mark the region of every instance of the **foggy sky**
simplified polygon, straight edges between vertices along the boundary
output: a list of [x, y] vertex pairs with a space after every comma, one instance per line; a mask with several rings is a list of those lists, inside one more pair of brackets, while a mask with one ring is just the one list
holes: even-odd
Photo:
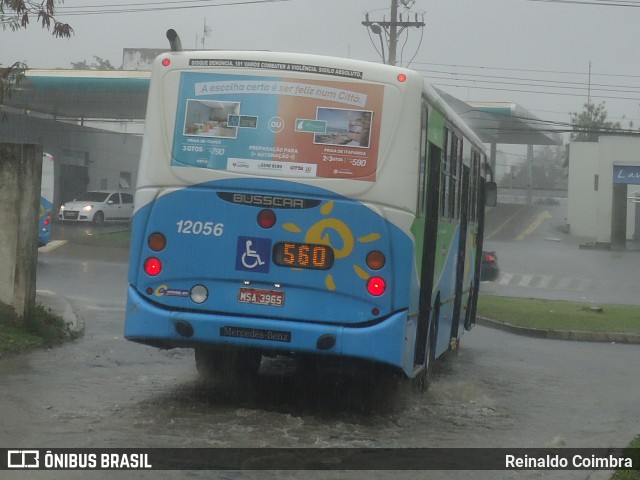
[[[640, 128], [640, 58], [637, 52], [639, 32], [640, 9], [512, 0], [417, 0], [411, 12], [424, 12], [426, 25], [418, 53], [411, 66], [444, 90], [463, 100], [516, 102], [542, 119], [569, 122], [569, 111], [581, 111], [587, 100], [588, 67], [592, 64], [592, 103], [605, 100], [610, 119], [616, 120], [625, 115]], [[180, 34], [184, 48], [200, 48], [204, 22], [211, 27], [211, 35], [205, 39], [205, 47], [217, 49], [253, 49], [313, 53], [376, 61], [381, 61], [362, 23], [367, 10], [373, 20], [389, 17], [390, 0], [292, 0], [284, 2], [99, 15], [63, 15], [90, 5], [123, 5], [122, 1], [113, 3], [95, 0], [66, 0], [59, 9], [60, 19], [71, 24], [75, 32], [71, 39], [57, 39], [42, 29], [34, 17], [29, 28], [20, 32], [0, 31], [0, 64], [5, 66], [17, 60], [25, 61], [30, 68], [71, 68], [71, 62], [92, 61], [94, 56], [108, 60], [116, 67], [122, 66], [122, 48], [166, 48], [165, 31], [172, 27]], [[405, 63], [416, 53], [422, 32], [412, 28], [402, 56]], [[242, 0], [212, 0], [212, 4], [237, 2]], [[379, 39], [374, 36], [375, 45], [379, 48]], [[404, 44], [404, 36], [400, 39], [399, 48]], [[584, 85], [576, 90], [576, 81]], [[602, 92], [603, 87], [614, 91]]]

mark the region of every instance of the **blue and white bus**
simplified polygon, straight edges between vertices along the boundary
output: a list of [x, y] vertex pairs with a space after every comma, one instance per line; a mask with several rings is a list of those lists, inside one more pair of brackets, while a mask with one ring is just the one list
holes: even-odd
[[38, 235], [38, 247], [45, 246], [49, 243], [51, 236], [51, 228], [54, 188], [54, 157], [47, 153], [43, 153], [42, 166], [41, 191], [40, 202]]
[[226, 370], [257, 371], [262, 354], [311, 355], [361, 359], [390, 366], [410, 377], [427, 376], [434, 359], [456, 346], [464, 331], [474, 324], [482, 243], [485, 152], [482, 142], [415, 72], [402, 68], [345, 59], [299, 54], [261, 52], [173, 51], [156, 58], [153, 68], [135, 200], [125, 331], [126, 339], [163, 348], [193, 347], [199, 371]]

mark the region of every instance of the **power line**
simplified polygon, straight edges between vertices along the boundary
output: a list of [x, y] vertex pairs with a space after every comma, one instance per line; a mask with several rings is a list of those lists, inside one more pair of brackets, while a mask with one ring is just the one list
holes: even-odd
[[623, 7], [629, 7], [636, 8], [640, 7], [640, 3], [629, 0], [622, 1], [608, 0], [589, 1], [583, 0], [528, 0], [526, 1], [549, 3], [571, 4], [586, 5], [602, 6]]
[[[475, 85], [467, 85], [433, 82], [428, 82], [438, 86], [443, 86], [463, 88], [470, 88], [486, 90], [515, 92], [518, 93], [525, 93], [549, 95], [579, 97], [585, 97], [585, 95], [577, 93], [557, 92], [530, 90], [508, 88], [486, 87]], [[607, 95], [608, 96], [600, 95], [592, 95], [592, 98], [598, 98], [603, 99], [636, 101], [640, 103], [640, 96], [636, 98], [632, 97], [623, 97]]]
[[[516, 77], [500, 75], [488, 75], [460, 72], [454, 72], [438, 70], [420, 69], [413, 69], [424, 73], [432, 73], [444, 75], [449, 75], [450, 77], [474, 77], [482, 79], [487, 79], [510, 80], [528, 82], [539, 82], [549, 84], [558, 88], [587, 88], [590, 83], [561, 80], [554, 80], [525, 77]], [[640, 90], [640, 86], [613, 84], [591, 83], [591, 87], [611, 87], [616, 89], [616, 91], [623, 91], [621, 89], [625, 89]], [[475, 78], [468, 78], [468, 80], [475, 80]], [[463, 78], [462, 80], [467, 80], [467, 78]], [[486, 80], [487, 83], [492, 80]]]
[[60, 15], [74, 16], [79, 15], [113, 14], [178, 10], [201, 8], [211, 8], [215, 7], [270, 3], [287, 2], [292, 0], [247, 0], [235, 2], [228, 2], [212, 4], [210, 0], [186, 0], [184, 1], [152, 2], [144, 3], [112, 4], [93, 6], [80, 6], [68, 7], [60, 6], [56, 8], [56, 12]]
[[[450, 64], [426, 62], [413, 62], [417, 65], [427, 65], [469, 69], [492, 70], [526, 72], [565, 75], [582, 75], [586, 77], [589, 73], [586, 71], [564, 71], [554, 70], [532, 69], [505, 67], [492, 67], [481, 65], [470, 65]], [[592, 76], [615, 77], [640, 78], [640, 75], [601, 73], [592, 73]]]

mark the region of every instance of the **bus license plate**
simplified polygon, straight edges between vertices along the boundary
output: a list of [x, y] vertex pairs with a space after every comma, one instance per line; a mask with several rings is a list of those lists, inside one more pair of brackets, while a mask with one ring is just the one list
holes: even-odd
[[238, 301], [241, 303], [247, 303], [261, 305], [282, 307], [284, 304], [284, 292], [280, 291], [248, 288], [240, 288], [238, 294]]

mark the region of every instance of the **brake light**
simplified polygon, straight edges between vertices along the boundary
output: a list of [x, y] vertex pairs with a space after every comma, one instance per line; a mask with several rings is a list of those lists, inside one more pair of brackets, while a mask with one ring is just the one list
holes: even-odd
[[492, 254], [488, 253], [486, 253], [484, 257], [487, 262], [492, 262], [496, 261], [496, 257]]
[[386, 283], [384, 279], [380, 277], [374, 276], [369, 279], [367, 283], [367, 291], [373, 296], [379, 296], [383, 294], [386, 290]]
[[144, 266], [144, 272], [150, 276], [156, 276], [161, 273], [162, 269], [162, 263], [159, 259], [154, 257], [150, 257], [145, 261]]
[[51, 214], [49, 214], [51, 213], [47, 214], [47, 216], [44, 221], [44, 225], [47, 226], [50, 224], [51, 218]]

